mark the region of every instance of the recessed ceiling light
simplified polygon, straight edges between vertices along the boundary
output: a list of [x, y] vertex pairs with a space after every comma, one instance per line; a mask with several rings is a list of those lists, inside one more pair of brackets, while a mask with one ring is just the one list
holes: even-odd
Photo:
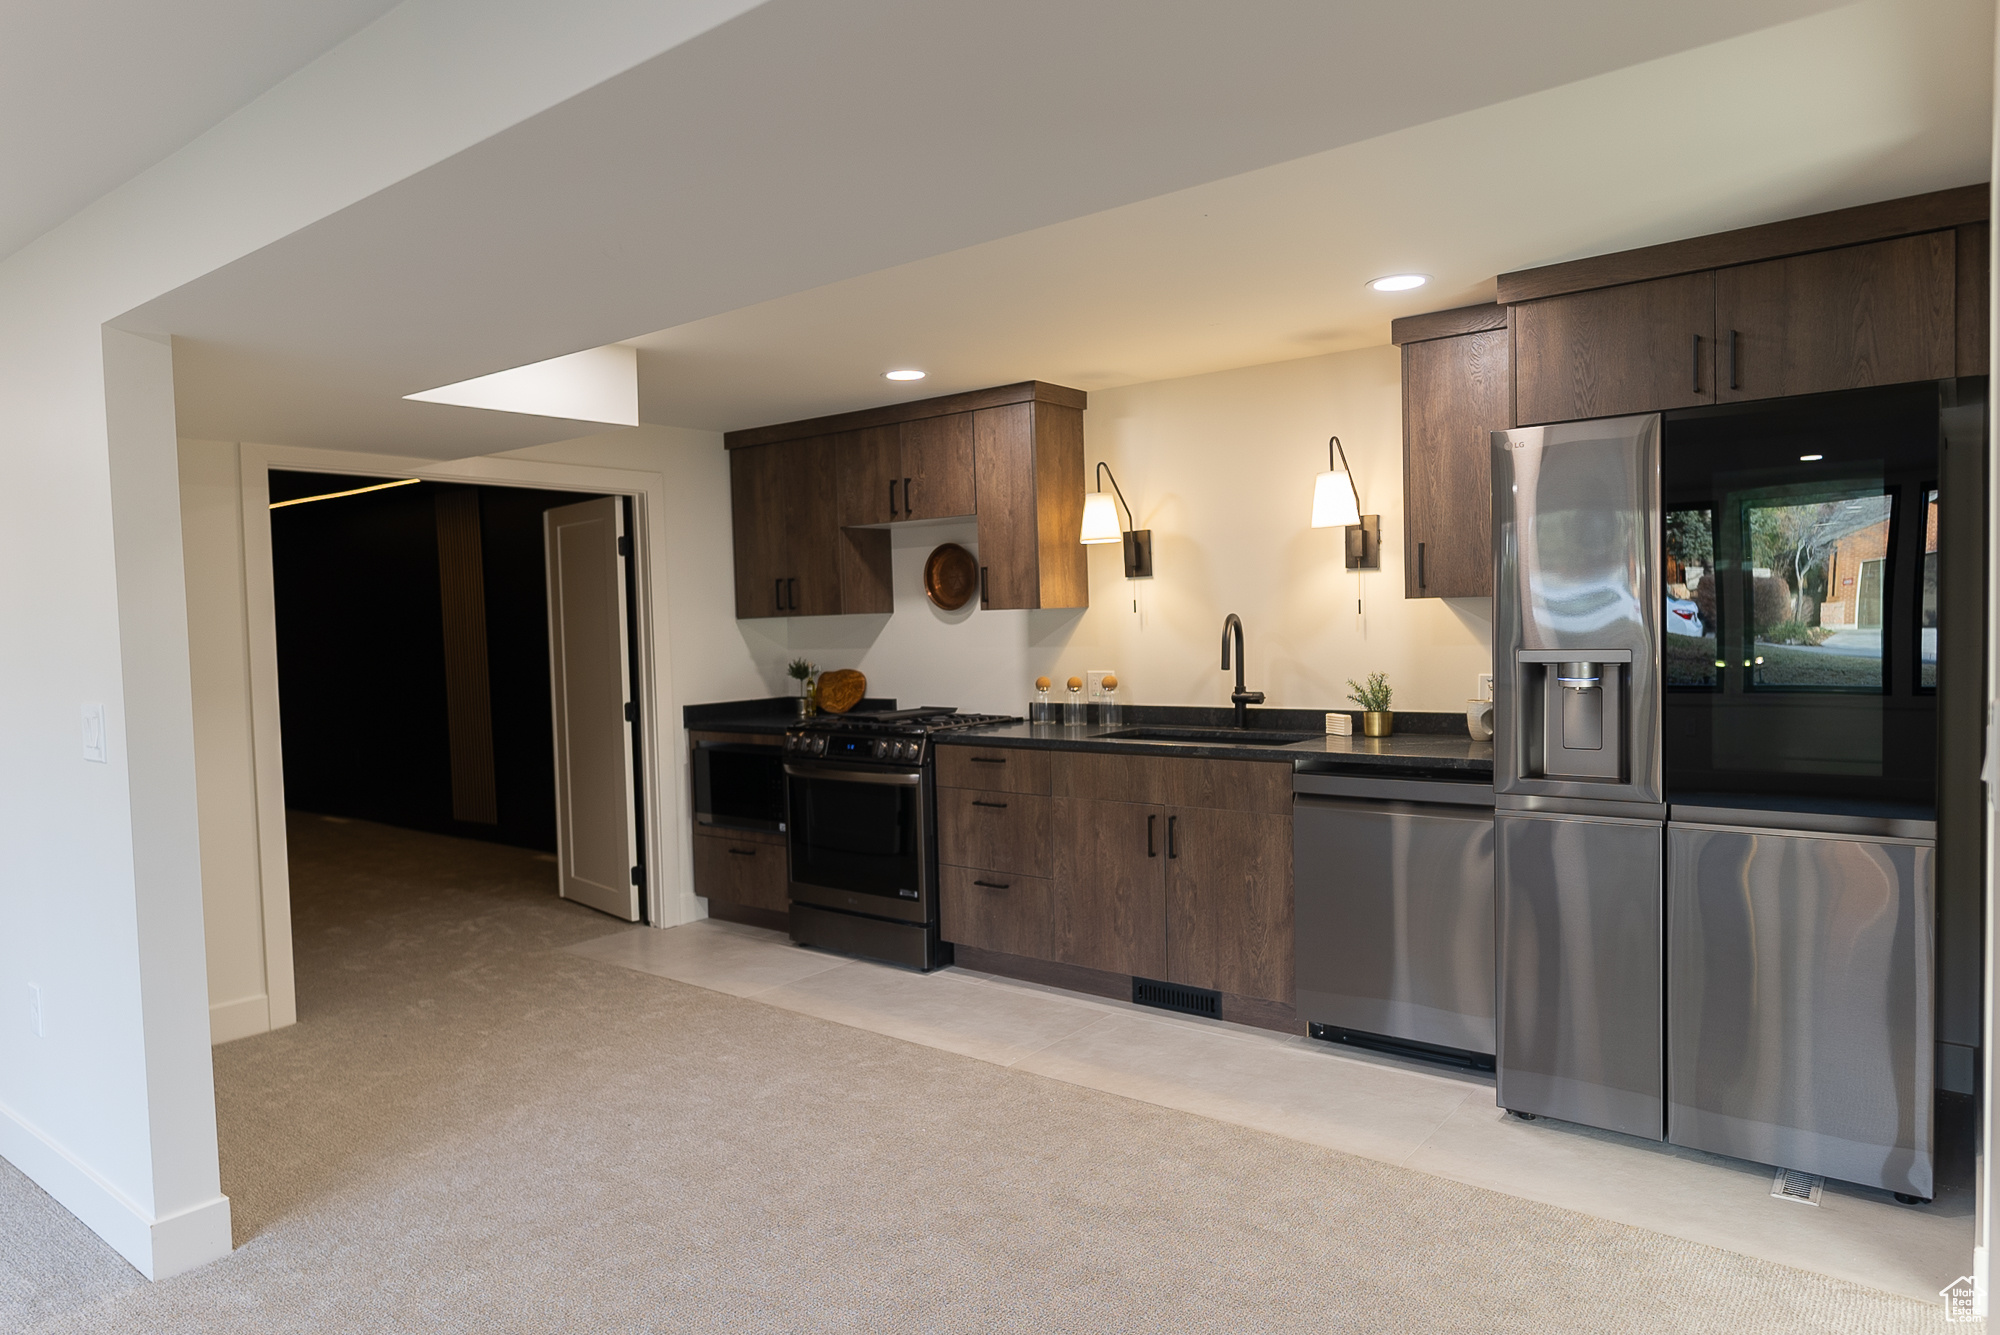
[[894, 381], [914, 381], [924, 379], [926, 374], [924, 371], [915, 369], [899, 369], [885, 372], [885, 378]]
[[1410, 290], [1422, 286], [1429, 281], [1429, 276], [1423, 274], [1408, 273], [1388, 275], [1373, 280], [1367, 285], [1377, 292], [1396, 292]]
[[1814, 462], [1823, 460], [1823, 454], [1814, 453], [1810, 454], [1805, 454], [1800, 456], [1800, 461], [1805, 462]]

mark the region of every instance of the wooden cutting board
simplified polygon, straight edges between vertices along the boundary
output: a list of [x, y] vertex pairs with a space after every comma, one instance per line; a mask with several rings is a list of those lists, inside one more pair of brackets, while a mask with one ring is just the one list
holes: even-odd
[[853, 669], [836, 669], [822, 673], [818, 679], [817, 700], [820, 708], [832, 713], [846, 713], [864, 698], [867, 684], [864, 674]]

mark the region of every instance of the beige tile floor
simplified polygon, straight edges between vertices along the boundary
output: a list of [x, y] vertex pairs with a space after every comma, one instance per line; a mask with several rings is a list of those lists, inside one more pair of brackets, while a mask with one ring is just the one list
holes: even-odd
[[1969, 1270], [1974, 1236], [1969, 1192], [1945, 1191], [1930, 1208], [1900, 1207], [1887, 1193], [1829, 1182], [1818, 1208], [1771, 1198], [1772, 1168], [1646, 1142], [1545, 1119], [1525, 1123], [1498, 1110], [1491, 1080], [1335, 1048], [1321, 1042], [1160, 1012], [960, 969], [924, 974], [796, 947], [781, 934], [713, 919], [669, 930], [625, 929], [568, 948], [578, 955], [1060, 1080], [1933, 1301], [1941, 1288]]

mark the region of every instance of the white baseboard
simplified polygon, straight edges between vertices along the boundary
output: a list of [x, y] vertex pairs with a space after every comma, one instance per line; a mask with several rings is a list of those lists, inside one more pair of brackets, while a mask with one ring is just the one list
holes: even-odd
[[211, 1045], [216, 1045], [236, 1039], [266, 1032], [271, 1029], [269, 999], [263, 993], [230, 1001], [210, 1004]]
[[165, 1279], [231, 1253], [230, 1202], [223, 1195], [158, 1220], [107, 1180], [4, 1104], [0, 1104], [0, 1157], [4, 1157], [150, 1279]]

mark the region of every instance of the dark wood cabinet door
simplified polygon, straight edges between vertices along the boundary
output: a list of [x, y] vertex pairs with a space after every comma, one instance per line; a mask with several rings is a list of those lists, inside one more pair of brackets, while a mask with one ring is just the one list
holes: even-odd
[[782, 444], [741, 448], [730, 452], [732, 523], [737, 618], [785, 616], [787, 600], [785, 581], [790, 548], [786, 534], [782, 478]]
[[901, 497], [902, 485], [900, 432], [894, 425], [842, 433], [833, 438], [839, 479], [838, 505], [840, 526], [881, 524], [903, 518]]
[[1168, 981], [1291, 1005], [1293, 1001], [1293, 921], [1291, 816], [1240, 811], [1171, 807], [1167, 809], [1166, 928]]
[[1709, 271], [1533, 300], [1511, 307], [1518, 424], [1525, 425], [1656, 411], [1711, 403], [1715, 394], [1715, 274]]
[[982, 607], [990, 609], [1032, 609], [1038, 607], [1037, 535], [1033, 424], [1033, 405], [1022, 403], [981, 410], [973, 413], [978, 535]]
[[1484, 597], [1492, 595], [1490, 432], [1514, 426], [1511, 332], [1504, 328], [1406, 344], [1402, 349], [1405, 441], [1405, 597]]
[[973, 413], [959, 413], [905, 422], [900, 425], [901, 493], [902, 519], [929, 519], [972, 515], [975, 510], [975, 479]]
[[830, 437], [814, 437], [771, 447], [781, 451], [779, 488], [784, 524], [787, 615], [834, 615], [842, 611], [842, 536], [835, 505], [829, 503], [837, 494], [835, 440]]
[[954, 866], [1010, 871], [1045, 878], [1051, 875], [1050, 799], [1044, 796], [977, 789], [941, 788], [937, 791], [939, 861]]
[[755, 834], [698, 831], [692, 841], [694, 888], [697, 895], [781, 913], [789, 909], [785, 845]]
[[944, 939], [960, 945], [1042, 960], [1053, 959], [1053, 883], [1048, 879], [1016, 874], [948, 866], [940, 868], [940, 932]]
[[1165, 809], [1159, 805], [1058, 798], [1053, 800], [1055, 843], [1054, 952], [1058, 961], [1113, 973], [1160, 978], [1167, 965], [1167, 933], [1165, 911]]
[[1716, 273], [1717, 396], [1720, 401], [1755, 400], [1953, 376], [1957, 338], [1954, 291], [1957, 282], [1955, 233], [1940, 231], [1722, 269]]

